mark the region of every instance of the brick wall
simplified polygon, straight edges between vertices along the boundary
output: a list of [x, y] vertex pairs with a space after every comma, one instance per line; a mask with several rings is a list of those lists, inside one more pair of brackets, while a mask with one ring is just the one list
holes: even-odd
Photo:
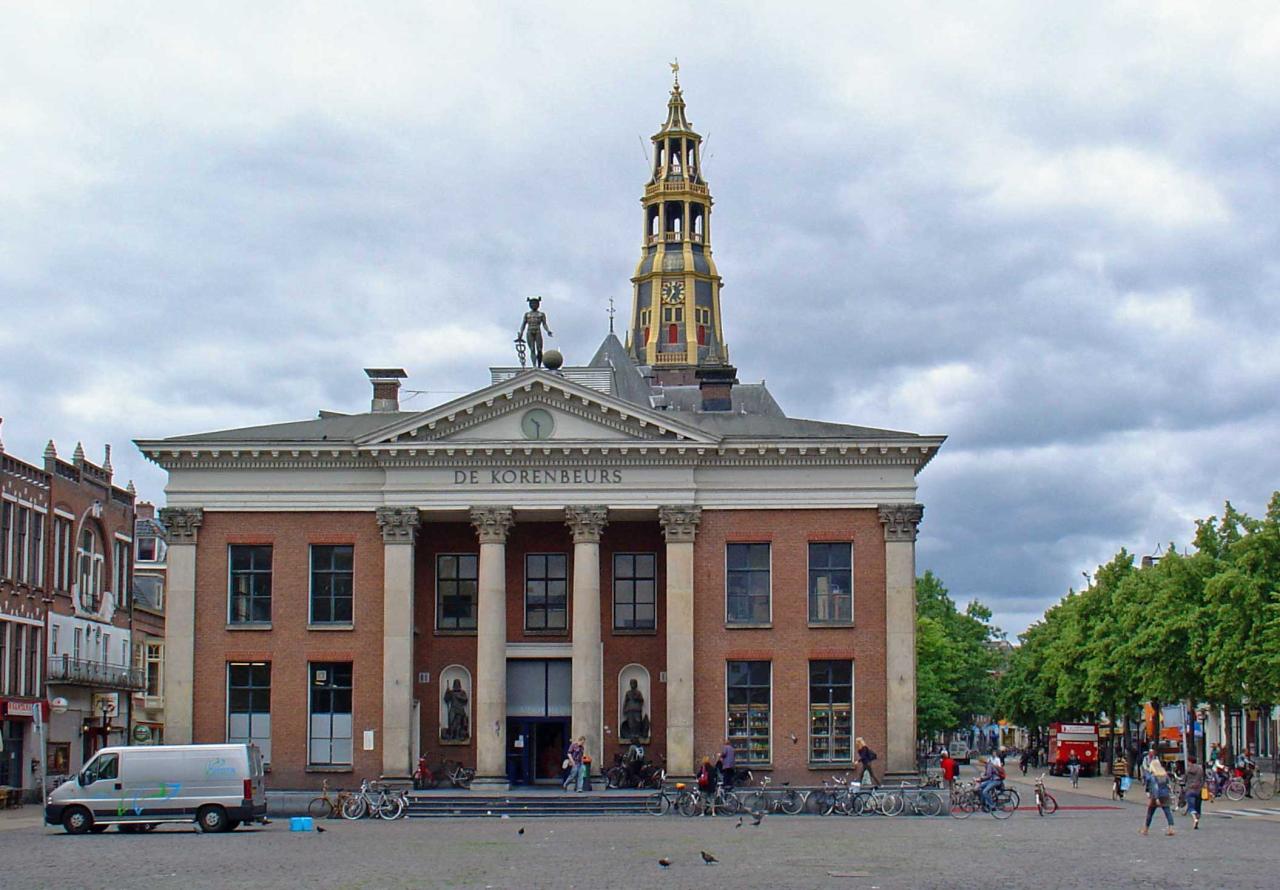
[[[382, 727], [383, 541], [373, 513], [206, 513], [199, 532], [196, 577], [194, 725], [192, 734], [196, 743], [221, 742], [226, 738], [226, 664], [230, 661], [266, 661], [272, 663], [271, 682], [272, 786], [286, 788], [317, 787], [324, 776], [307, 772], [309, 661], [350, 661], [353, 665], [353, 766], [349, 775], [335, 778], [333, 784], [351, 786], [356, 779], [380, 775]], [[308, 630], [310, 580], [309, 547], [313, 544], [354, 544], [353, 630]], [[272, 581], [272, 625], [270, 630], [228, 630], [228, 546], [232, 544], [269, 544], [273, 546]], [[362, 732], [368, 729], [376, 730], [377, 747], [372, 751], [362, 751]]]
[[[733, 659], [772, 661], [772, 773], [776, 780], [814, 784], [835, 767], [808, 768], [808, 660], [850, 658], [854, 661], [854, 731], [883, 757], [885, 746], [886, 692], [885, 665], [885, 570], [883, 530], [875, 509], [847, 510], [704, 511], [695, 545], [695, 750], [697, 757], [718, 752], [724, 741], [726, 717], [725, 662]], [[769, 542], [771, 546], [772, 628], [730, 628], [725, 623], [725, 544]], [[808, 624], [808, 543], [831, 541], [853, 541], [854, 602], [852, 628], [811, 628]]]

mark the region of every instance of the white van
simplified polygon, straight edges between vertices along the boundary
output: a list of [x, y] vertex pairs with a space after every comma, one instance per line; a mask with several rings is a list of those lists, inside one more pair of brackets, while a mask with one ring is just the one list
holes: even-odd
[[256, 746], [241, 744], [106, 747], [100, 750], [75, 777], [56, 788], [45, 803], [45, 823], [62, 825], [68, 833], [102, 832], [115, 823], [123, 831], [143, 831], [165, 822], [196, 822], [204, 832], [232, 831], [242, 823], [266, 819], [266, 804], [261, 753]]

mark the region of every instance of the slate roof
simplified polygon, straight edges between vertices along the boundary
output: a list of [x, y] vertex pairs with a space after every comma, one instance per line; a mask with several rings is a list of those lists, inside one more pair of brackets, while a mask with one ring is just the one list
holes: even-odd
[[[697, 385], [661, 386], [654, 383], [651, 368], [637, 365], [614, 334], [607, 335], [586, 367], [612, 370], [612, 395], [647, 409], [672, 414], [673, 418], [696, 426], [718, 437], [750, 439], [897, 439], [922, 438], [914, 433], [787, 417], [763, 382], [736, 384], [732, 390], [732, 411], [707, 413], [700, 409], [700, 393]], [[373, 432], [419, 415], [422, 411], [345, 414], [321, 410], [318, 418], [173, 437], [158, 441], [217, 443], [287, 442], [292, 443], [351, 443]]]

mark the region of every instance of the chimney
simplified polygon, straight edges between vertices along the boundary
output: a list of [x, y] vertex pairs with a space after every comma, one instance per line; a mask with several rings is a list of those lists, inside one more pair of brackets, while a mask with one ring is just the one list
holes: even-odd
[[371, 406], [371, 413], [393, 413], [399, 411], [398, 393], [401, 385], [400, 381], [407, 378], [407, 373], [402, 369], [368, 368], [364, 370], [373, 385], [373, 396]]
[[141, 501], [136, 503], [136, 519], [155, 519], [155, 509], [154, 504], [145, 501]]
[[698, 381], [701, 399], [701, 410], [705, 412], [732, 412], [732, 387], [738, 383], [735, 367], [725, 364], [714, 347], [711, 352], [695, 372], [695, 376]]

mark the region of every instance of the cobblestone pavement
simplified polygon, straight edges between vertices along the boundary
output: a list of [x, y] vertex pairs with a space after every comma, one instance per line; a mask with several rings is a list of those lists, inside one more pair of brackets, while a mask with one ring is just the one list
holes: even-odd
[[[1145, 807], [1137, 799], [1121, 803], [1065, 792], [1057, 795], [1066, 809], [1049, 818], [1021, 811], [1005, 822], [977, 813], [967, 819], [768, 817], [761, 827], [737, 826], [735, 818], [474, 819], [347, 823], [327, 821], [324, 834], [289, 833], [287, 821], [224, 835], [201, 835], [188, 828], [165, 828], [148, 835], [68, 835], [23, 821], [0, 831], [0, 885], [15, 887], [213, 887], [598, 888], [767, 888], [1118, 887], [1274, 887], [1280, 884], [1280, 861], [1275, 852], [1276, 827], [1264, 820], [1207, 818], [1197, 832], [1182, 818], [1175, 837], [1165, 837], [1158, 821], [1148, 838], [1136, 834]], [[711, 851], [722, 862], [707, 867], [700, 859], [699, 850]], [[667, 870], [657, 864], [663, 856], [673, 861]]]

